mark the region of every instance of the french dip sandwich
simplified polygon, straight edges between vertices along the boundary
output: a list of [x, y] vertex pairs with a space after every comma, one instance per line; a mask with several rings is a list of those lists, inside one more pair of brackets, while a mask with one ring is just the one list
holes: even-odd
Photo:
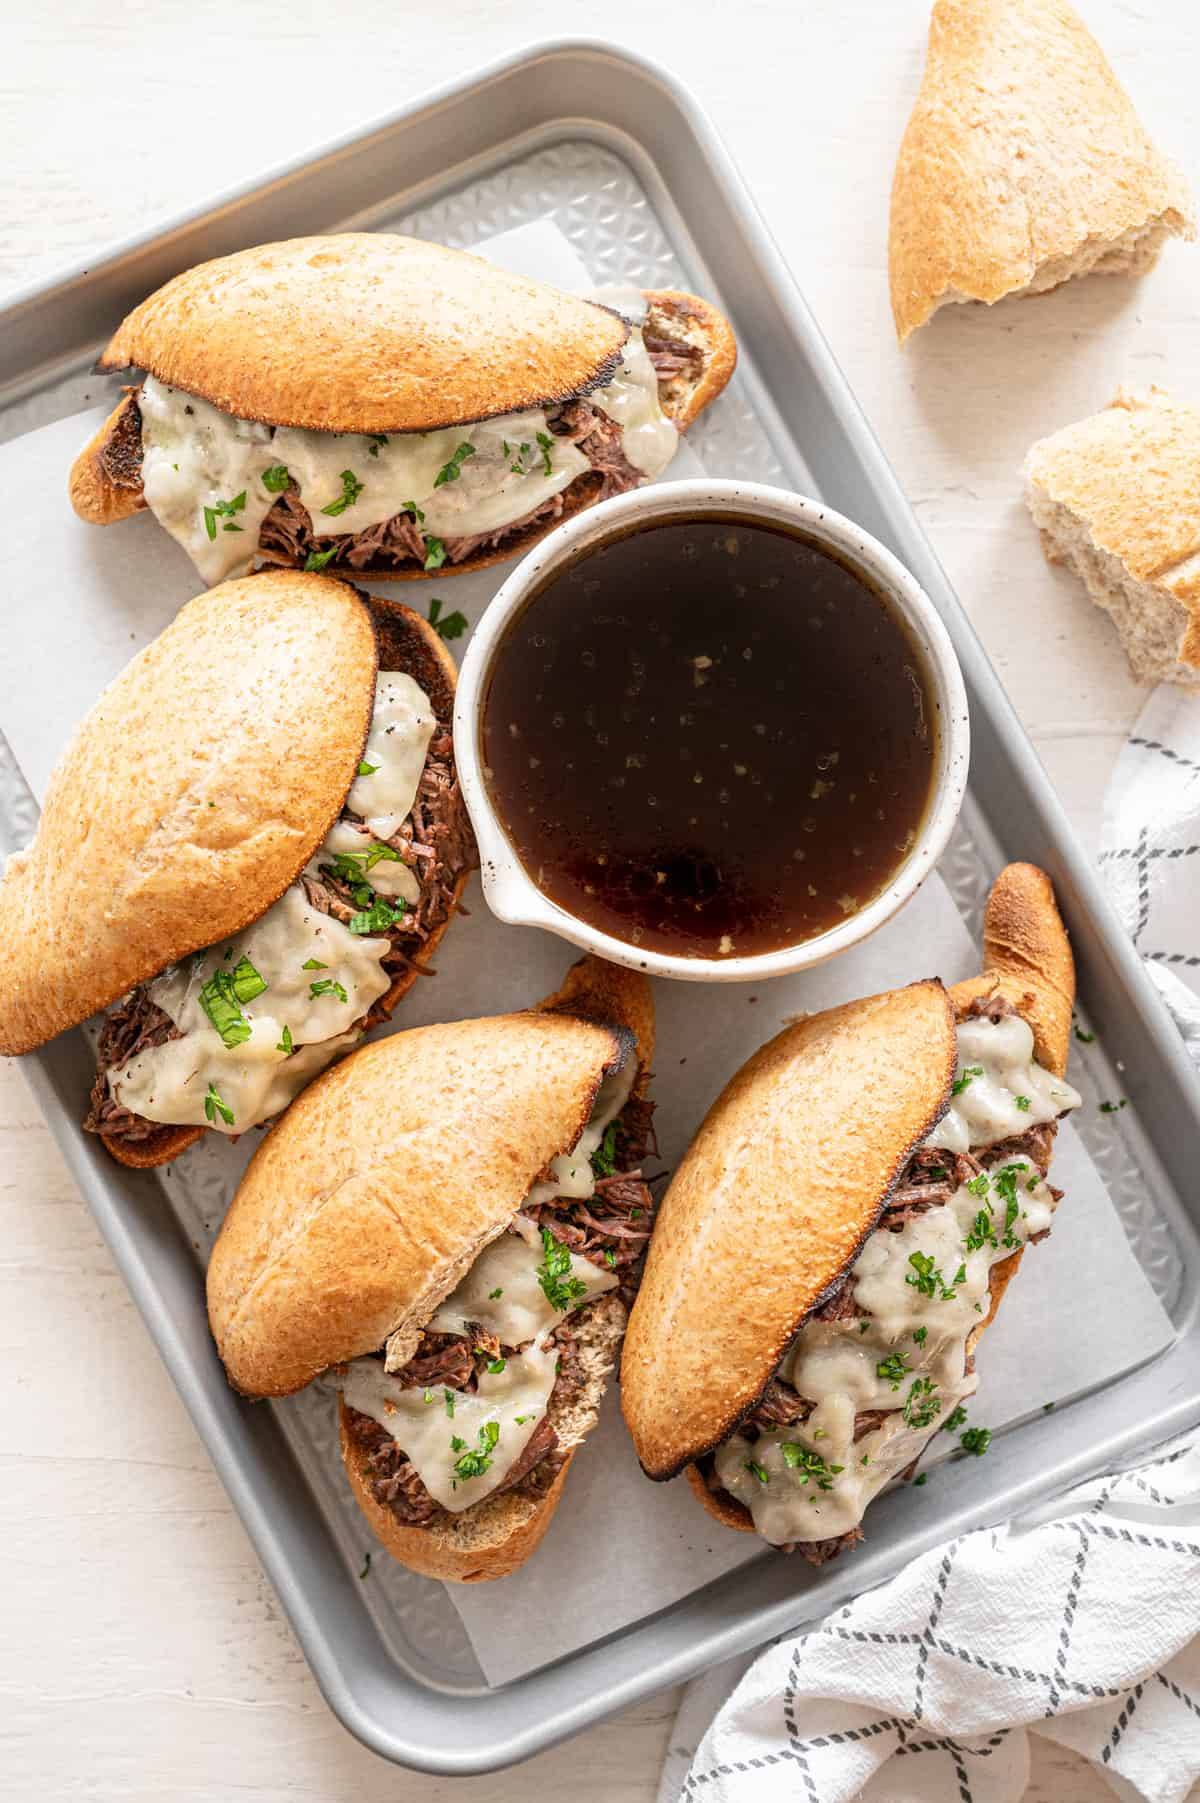
[[1059, 1196], [1046, 1179], [1058, 1119], [1081, 1100], [1064, 1078], [1074, 993], [1072, 954], [1047, 876], [1028, 864], [1004, 869], [989, 898], [984, 927], [984, 974], [945, 991], [935, 979], [849, 1004], [792, 1024], [751, 1058], [711, 1108], [663, 1199], [623, 1357], [622, 1406], [644, 1470], [658, 1480], [684, 1470], [702, 1505], [718, 1520], [820, 1564], [861, 1538], [861, 1519], [873, 1496], [910, 1468], [942, 1424], [975, 1388], [975, 1349], [1028, 1245], [1048, 1233]]
[[425, 965], [453, 914], [476, 856], [455, 773], [451, 729], [455, 666], [433, 627], [410, 610], [322, 576], [277, 571], [227, 583], [197, 598], [115, 679], [86, 718], [53, 775], [33, 844], [10, 858], [0, 888], [0, 1052], [24, 1053], [102, 1009], [96, 1079], [85, 1124], [123, 1164], [148, 1167], [170, 1161], [207, 1130], [235, 1136], [281, 1112], [306, 1083], [389, 1014]]
[[651, 1224], [652, 1201], [640, 1167], [652, 1138], [647, 1088], [654, 1043], [653, 1003], [645, 977], [587, 958], [572, 968], [562, 989], [531, 1012], [413, 1029], [365, 1046], [309, 1087], [258, 1149], [224, 1221], [208, 1273], [209, 1318], [232, 1385], [249, 1396], [281, 1396], [323, 1375], [338, 1389], [342, 1454], [355, 1497], [379, 1541], [405, 1566], [431, 1576], [470, 1583], [499, 1577], [523, 1564], [549, 1526], [575, 1451], [589, 1431], [621, 1340]]
[[106, 525], [149, 507], [210, 585], [263, 564], [397, 580], [478, 568], [521, 552], [561, 518], [663, 472], [685, 427], [724, 389], [736, 361], [736, 341], [724, 316], [698, 297], [672, 291], [621, 294], [622, 312], [517, 276], [466, 253], [394, 234], [350, 233], [257, 246], [182, 272], [127, 316], [98, 362], [100, 371], [143, 371], [72, 467], [69, 494], [82, 519]]

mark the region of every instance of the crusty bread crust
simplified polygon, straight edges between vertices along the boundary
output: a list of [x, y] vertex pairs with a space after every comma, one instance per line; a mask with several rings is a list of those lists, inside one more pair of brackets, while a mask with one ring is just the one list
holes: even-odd
[[1112, 613], [1138, 680], [1200, 681], [1200, 411], [1153, 386], [1144, 392], [1120, 389], [1108, 407], [1035, 443], [1025, 462], [1027, 500], [1049, 561], [1070, 561], [1096, 603]]
[[133, 404], [132, 396], [125, 394], [77, 457], [71, 469], [69, 480], [69, 498], [77, 516], [88, 523], [108, 525], [128, 517], [146, 508], [141, 486], [140, 469], [129, 481], [119, 484], [113, 481], [101, 453], [116, 441]]
[[[995, 881], [986, 907], [983, 933], [984, 971], [953, 986], [950, 993], [959, 1020], [977, 997], [998, 991], [1017, 1007], [1034, 1031], [1037, 1060], [1059, 1077], [1066, 1074], [1074, 999], [1074, 963], [1069, 940], [1048, 876], [1034, 865], [1018, 863], [1004, 867]], [[724, 1490], [711, 1490], [698, 1464], [688, 1464], [687, 1481], [706, 1512], [725, 1526], [744, 1532], [755, 1532], [750, 1511]], [[1003, 1297], [1024, 1256], [1024, 1246], [992, 1267], [988, 1312], [967, 1338], [966, 1353], [972, 1357], [984, 1331], [994, 1320]]]
[[204, 399], [230, 415], [273, 425], [342, 433], [423, 432], [555, 404], [581, 394], [611, 373], [627, 337], [628, 325], [607, 307], [511, 273], [467, 252], [396, 234], [346, 233], [287, 240], [249, 248], [184, 271], [140, 304], [122, 323], [97, 365], [104, 372], [136, 367]]
[[1076, 274], [1137, 272], [1152, 263], [1167, 235], [1194, 236], [1192, 205], [1183, 175], [1153, 145], [1097, 43], [1067, 0], [935, 0], [925, 75], [899, 151], [892, 189], [889, 252], [892, 309], [900, 343], [945, 303], [975, 300], [991, 304], [1008, 294], [1042, 291]]
[[[451, 727], [457, 671], [452, 657], [443, 640], [429, 622], [398, 601], [368, 593], [362, 597], [370, 613], [375, 632], [379, 670], [407, 671], [428, 696], [440, 725]], [[208, 1127], [165, 1125], [138, 1141], [105, 1134], [100, 1136], [111, 1155], [128, 1168], [150, 1169], [172, 1162], [208, 1131]], [[400, 969], [376, 1009], [389, 1016], [421, 974], [429, 969], [431, 960], [454, 915], [470, 876], [470, 868], [464, 868], [454, 886], [453, 907], [429, 934], [409, 966]]]
[[406, 1525], [375, 1498], [366, 1474], [364, 1453], [349, 1434], [346, 1405], [339, 1398], [339, 1429], [342, 1455], [353, 1494], [373, 1532], [391, 1556], [418, 1573], [446, 1581], [468, 1583], [496, 1580], [520, 1568], [540, 1543], [560, 1502], [566, 1477], [581, 1442], [593, 1425], [626, 1325], [626, 1308], [613, 1293], [600, 1296], [587, 1310], [580, 1338], [585, 1377], [581, 1393], [561, 1408], [553, 1395], [548, 1415], [568, 1455], [545, 1496], [538, 1498], [504, 1492], [454, 1516], [444, 1514], [426, 1526]]
[[928, 981], [821, 1013], [787, 1028], [744, 1064], [708, 1112], [661, 1203], [622, 1359], [622, 1406], [640, 1461], [650, 1477], [665, 1480], [725, 1438], [756, 1401], [802, 1321], [835, 1287], [874, 1226], [910, 1155], [943, 1112], [949, 1096], [956, 1052], [952, 1009], [941, 983]]
[[[648, 305], [661, 307], [679, 336], [703, 348], [704, 361], [698, 378], [680, 377], [673, 381], [665, 410], [683, 432], [725, 388], [737, 364], [736, 342], [727, 318], [707, 301], [682, 291], [645, 291]], [[549, 524], [533, 525], [498, 549], [479, 551], [463, 561], [428, 572], [421, 568], [403, 569], [382, 565], [352, 571], [352, 578], [377, 582], [442, 580], [511, 560], [521, 555], [555, 526], [595, 503], [602, 483], [581, 478], [564, 500], [563, 514]], [[98, 454], [109, 442], [125, 404], [124, 400], [75, 460], [70, 479], [71, 502], [82, 519], [106, 525], [143, 507], [139, 488], [135, 494], [110, 482]]]
[[352, 588], [327, 578], [281, 571], [223, 584], [189, 602], [166, 630], [131, 661], [89, 712], [51, 778], [35, 840], [9, 860], [0, 888], [0, 1053], [24, 1053], [77, 1024], [168, 964], [245, 927], [276, 900], [317, 848], [340, 811], [365, 743], [374, 699], [376, 644], [369, 614]]

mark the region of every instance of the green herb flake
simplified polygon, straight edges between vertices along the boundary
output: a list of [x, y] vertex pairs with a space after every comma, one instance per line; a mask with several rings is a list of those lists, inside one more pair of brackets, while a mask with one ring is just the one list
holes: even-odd
[[233, 1112], [220, 1096], [214, 1084], [210, 1080], [204, 1102], [204, 1112], [207, 1120], [214, 1125], [218, 1114], [226, 1125], [233, 1125], [235, 1120]]
[[389, 443], [388, 434], [368, 434], [368, 454], [373, 458], [377, 458], [381, 447], [385, 446]]
[[974, 1079], [983, 1075], [985, 1071], [981, 1065], [965, 1066], [962, 1075], [952, 1083], [952, 1096], [956, 1096], [962, 1093]]
[[315, 958], [310, 958], [304, 962], [301, 968], [307, 970], [327, 968], [326, 964]]
[[501, 1297], [503, 1293], [502, 1287], [498, 1287], [489, 1293], [489, 1299], [497, 1299]]
[[426, 554], [423, 568], [428, 572], [442, 567], [446, 560], [446, 550], [442, 540], [432, 535], [427, 535], [425, 539], [425, 548]]
[[966, 1187], [969, 1193], [977, 1197], [982, 1197], [988, 1193], [989, 1185], [989, 1179], [986, 1172], [981, 1172], [967, 1183]]
[[444, 1404], [446, 1413], [450, 1418], [454, 1418], [455, 1408], [455, 1392], [447, 1388], [443, 1391], [444, 1399]]
[[543, 1262], [537, 1267], [538, 1282], [551, 1306], [564, 1312], [588, 1292], [584, 1280], [570, 1275], [571, 1255], [567, 1246], [556, 1238], [549, 1228], [542, 1227]]
[[991, 1430], [985, 1427], [970, 1427], [960, 1435], [960, 1444], [964, 1452], [972, 1456], [981, 1457], [987, 1452], [992, 1438]]
[[914, 1487], [922, 1487], [927, 1483], [928, 1473], [921, 1473], [913, 1479]]
[[903, 1352], [897, 1350], [878, 1362], [876, 1366], [877, 1377], [888, 1382], [893, 1391], [898, 1390], [904, 1378], [910, 1371], [911, 1367]]
[[615, 1269], [617, 1264], [616, 1254], [612, 1248], [605, 1248], [604, 1253], [605, 1262], [611, 1269]]
[[364, 1557], [364, 1563], [358, 1575], [360, 1581], [365, 1580], [369, 1574], [371, 1565], [372, 1554], [370, 1550], [366, 1550]]
[[203, 508], [203, 514], [206, 532], [210, 541], [215, 541], [218, 518], [229, 518], [245, 509], [247, 496], [245, 490], [229, 501], [221, 500]]
[[1031, 1107], [1031, 1102], [1029, 1097], [1021, 1095], [1017, 1095], [1014, 1099], [1016, 1108], [1022, 1112], [1028, 1112]]
[[503, 1357], [498, 1357], [489, 1361], [486, 1368], [489, 1373], [495, 1375], [501, 1374], [506, 1368], [507, 1360]]
[[414, 501], [410, 500], [403, 503], [399, 511], [409, 513], [419, 524], [423, 524], [425, 518], [425, 514], [417, 505]]
[[934, 1299], [947, 1300], [953, 1299], [956, 1286], [965, 1281], [965, 1266], [960, 1265], [959, 1270], [948, 1285], [939, 1268], [935, 1264], [932, 1255], [913, 1251], [908, 1260], [913, 1274], [906, 1275], [905, 1283], [917, 1289], [919, 1293]]
[[751, 1459], [744, 1462], [744, 1468], [752, 1474], [762, 1486], [766, 1486], [769, 1481], [768, 1474], [760, 1464]]
[[341, 472], [342, 493], [336, 500], [320, 510], [324, 516], [339, 516], [355, 503], [364, 490], [365, 485], [359, 481], [352, 470], [346, 469]]
[[1088, 1031], [1076, 1024], [1074, 1027], [1074, 1034], [1076, 1039], [1081, 1043], [1086, 1044], [1090, 1044], [1094, 1042], [1096, 1036], [1094, 1032]]
[[916, 1379], [910, 1389], [902, 1411], [905, 1423], [918, 1429], [929, 1426], [935, 1419], [941, 1408], [941, 1404], [936, 1385], [932, 1379], [924, 1377]]
[[445, 642], [459, 639], [467, 629], [468, 623], [466, 616], [458, 610], [443, 615], [443, 604], [439, 597], [432, 597], [428, 613], [429, 622]]
[[606, 1129], [600, 1145], [596, 1151], [591, 1154], [590, 1162], [593, 1173], [599, 1180], [614, 1175], [615, 1165], [616, 1143], [618, 1128], [614, 1120]]
[[458, 445], [450, 460], [441, 468], [434, 482], [434, 489], [459, 480], [462, 464], [477, 453], [475, 446], [465, 441]]
[[281, 1039], [277, 1043], [276, 1049], [290, 1057], [294, 1050], [293, 1040], [290, 1028], [286, 1023], [282, 1029]]
[[926, 1342], [928, 1329], [924, 1326], [914, 1329], [911, 1336], [917, 1345], [923, 1347]]
[[434, 1391], [429, 1388], [425, 1388], [423, 1392], [423, 1401], [425, 1405], [429, 1405], [433, 1403], [435, 1399]]
[[828, 1463], [820, 1454], [798, 1442], [782, 1442], [779, 1450], [788, 1469], [801, 1473], [800, 1483], [807, 1484], [811, 1481], [821, 1490], [827, 1491], [833, 1489], [833, 1479], [845, 1469], [842, 1465]]
[[324, 551], [313, 551], [309, 553], [303, 567], [306, 572], [318, 573], [324, 569], [336, 554], [337, 548], [336, 545]]
[[1127, 1107], [1127, 1098], [1122, 1097], [1115, 1101], [1105, 1100], [1099, 1104], [1100, 1112], [1106, 1114], [1114, 1114]]
[[551, 454], [554, 444], [554, 439], [546, 433], [538, 432], [535, 436], [543, 457], [543, 473], [548, 477], [554, 475]]
[[967, 1410], [960, 1403], [951, 1413], [943, 1424], [944, 1431], [954, 1433], [967, 1421]]
[[380, 767], [378, 764], [368, 763], [365, 759], [359, 762], [357, 773], [358, 777], [366, 777], [377, 772]]
[[290, 473], [286, 464], [278, 463], [263, 471], [260, 478], [263, 487], [270, 493], [277, 494], [283, 492], [288, 488], [290, 480]]
[[402, 897], [393, 902], [376, 895], [367, 909], [355, 912], [347, 923], [348, 930], [354, 935], [378, 935], [385, 934], [400, 921], [407, 910], [407, 903]]
[[348, 999], [347, 991], [339, 981], [326, 978], [310, 983], [310, 998], [316, 999], [325, 994], [333, 994], [341, 1003], [346, 1003]]

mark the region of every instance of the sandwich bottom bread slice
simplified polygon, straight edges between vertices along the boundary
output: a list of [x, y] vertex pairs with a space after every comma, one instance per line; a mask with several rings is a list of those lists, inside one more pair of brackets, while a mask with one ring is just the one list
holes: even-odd
[[412, 1030], [360, 1050], [310, 1088], [268, 1138], [249, 1168], [214, 1250], [208, 1281], [210, 1322], [232, 1382], [249, 1395], [286, 1394], [322, 1374], [337, 1393], [342, 1453], [354, 1496], [387, 1552], [416, 1572], [464, 1583], [498, 1578], [520, 1566], [538, 1544], [557, 1506], [572, 1458], [592, 1426], [619, 1349], [652, 1221], [653, 1201], [641, 1168], [653, 1140], [647, 1086], [655, 1023], [646, 979], [587, 958], [573, 968], [562, 988], [530, 1013]]
[[[1003, 870], [989, 899], [984, 928], [984, 972], [935, 1004], [940, 985], [920, 984], [802, 1021], [758, 1052], [713, 1107], [667, 1192], [627, 1340], [622, 1401], [642, 1464], [652, 1478], [668, 1478], [684, 1467], [697, 1498], [714, 1518], [819, 1564], [861, 1539], [861, 1518], [873, 1497], [912, 1466], [935, 1432], [976, 1388], [975, 1349], [1028, 1245], [1048, 1233], [1060, 1194], [1046, 1182], [1057, 1120], [1080, 1101], [1064, 1078], [1075, 984], [1070, 949], [1048, 879], [1031, 865]], [[718, 1221], [705, 1250], [711, 1261], [700, 1313], [686, 1247], [694, 1237], [700, 1196]], [[718, 1365], [701, 1339], [704, 1318], [726, 1319]]]
[[[104, 1012], [98, 1039], [96, 1075], [84, 1124], [121, 1163], [142, 1168], [169, 1162], [209, 1129], [235, 1136], [281, 1112], [302, 1086], [389, 1016], [430, 960], [456, 909], [477, 857], [455, 770], [452, 729], [455, 665], [439, 636], [424, 618], [398, 603], [359, 592], [373, 621], [378, 663], [370, 721], [355, 774], [336, 817], [281, 896], [238, 931], [137, 983]], [[249, 578], [234, 586], [253, 594], [262, 582], [319, 580], [299, 575]]]
[[1025, 464], [1026, 498], [1048, 562], [1065, 564], [1085, 585], [1088, 595], [1113, 620], [1135, 677], [1142, 682], [1168, 681], [1191, 687], [1200, 683], [1200, 408], [1176, 401], [1153, 385], [1146, 391], [1119, 390], [1110, 406], [1039, 441], [1030, 450]]

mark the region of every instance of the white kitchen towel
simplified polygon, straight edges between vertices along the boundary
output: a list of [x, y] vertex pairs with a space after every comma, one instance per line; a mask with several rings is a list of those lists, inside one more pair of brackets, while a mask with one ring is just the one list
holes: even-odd
[[1028, 1783], [1030, 1730], [1061, 1742], [1090, 1759], [1121, 1799], [1180, 1803], [1200, 1773], [1200, 1446], [1189, 1440], [1139, 1469], [1090, 1481], [1031, 1516], [961, 1537], [915, 1560], [891, 1582], [860, 1597], [809, 1631], [787, 1637], [756, 1657], [720, 1667], [690, 1686], [675, 1723], [658, 1803], [986, 1803], [1018, 1803]]
[[[1194, 1436], [1135, 1470], [1090, 1481], [1032, 1515], [952, 1541], [811, 1629], [706, 1674], [685, 1693], [664, 1767], [659, 1803], [853, 1803], [1019, 1803], [1029, 1778], [1028, 1733], [1037, 1732], [1086, 1756], [1125, 1803], [1180, 1803], [1200, 1776], [1200, 1443]], [[1200, 698], [1163, 685], [1151, 696], [1117, 764], [1107, 798], [1099, 865], [1121, 917], [1200, 1067]]]

